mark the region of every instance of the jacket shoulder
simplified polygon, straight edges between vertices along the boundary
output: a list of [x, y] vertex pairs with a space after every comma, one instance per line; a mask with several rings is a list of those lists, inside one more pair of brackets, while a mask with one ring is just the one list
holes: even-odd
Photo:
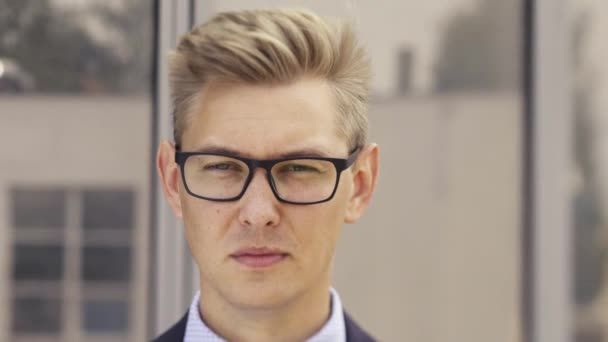
[[165, 332], [159, 336], [152, 340], [152, 342], [182, 342], [184, 338], [188, 316], [187, 312], [181, 319]]
[[370, 334], [365, 331], [344, 311], [344, 316], [346, 332], [346, 338], [347, 342], [376, 342], [376, 339], [371, 336]]

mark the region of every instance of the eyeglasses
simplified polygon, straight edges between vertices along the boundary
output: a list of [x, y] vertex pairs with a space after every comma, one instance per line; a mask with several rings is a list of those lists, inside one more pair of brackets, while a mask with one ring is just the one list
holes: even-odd
[[239, 200], [244, 194], [253, 177], [255, 169], [262, 168], [266, 170], [268, 182], [275, 196], [279, 201], [292, 204], [316, 204], [331, 200], [336, 192], [341, 173], [352, 165], [360, 152], [360, 148], [356, 148], [346, 159], [315, 157], [298, 157], [268, 160], [260, 160], [244, 158], [218, 153], [196, 152], [175, 152], [175, 161], [180, 167], [183, 181], [187, 192], [194, 197], [212, 201], [232, 201]]

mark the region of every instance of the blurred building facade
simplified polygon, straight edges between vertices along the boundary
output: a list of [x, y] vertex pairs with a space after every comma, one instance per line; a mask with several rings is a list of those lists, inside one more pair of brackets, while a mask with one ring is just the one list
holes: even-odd
[[7, 96], [1, 98], [0, 139], [5, 148], [0, 150], [0, 239], [1, 243], [0, 286], [0, 341], [145, 341], [147, 336], [150, 256], [149, 187], [150, 179], [150, 104], [147, 98], [63, 96]]

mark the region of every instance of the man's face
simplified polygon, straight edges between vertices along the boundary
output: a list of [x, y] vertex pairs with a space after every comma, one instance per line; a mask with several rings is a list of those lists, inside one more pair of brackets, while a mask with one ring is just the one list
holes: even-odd
[[[236, 306], [254, 308], [271, 308], [283, 305], [311, 291], [328, 288], [332, 260], [342, 223], [355, 221], [361, 214], [368, 199], [360, 199], [362, 176], [352, 169], [343, 171], [334, 198], [327, 202], [310, 205], [297, 205], [280, 202], [271, 191], [264, 169], [256, 169], [252, 180], [242, 198], [232, 202], [214, 202], [193, 197], [187, 193], [176, 165], [161, 161], [163, 152], [170, 158], [172, 151], [166, 144], [159, 153], [159, 168], [163, 169], [167, 195], [177, 215], [183, 217], [187, 240], [194, 258], [199, 267], [202, 295], [216, 295]], [[337, 158], [347, 158], [350, 151], [345, 138], [339, 135], [336, 125], [336, 112], [331, 90], [325, 82], [315, 79], [303, 79], [289, 85], [252, 85], [216, 82], [208, 84], [201, 93], [202, 99], [182, 138], [181, 151], [205, 151], [223, 149], [237, 152], [241, 157], [260, 159], [275, 159], [287, 154], [316, 155]], [[272, 251], [280, 256], [260, 262], [241, 257], [252, 251]], [[375, 152], [364, 151], [360, 157], [366, 159], [375, 158]]]

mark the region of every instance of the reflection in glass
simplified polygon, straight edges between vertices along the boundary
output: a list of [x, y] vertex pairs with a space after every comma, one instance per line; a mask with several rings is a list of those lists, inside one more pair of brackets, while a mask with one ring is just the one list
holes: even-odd
[[33, 0], [3, 0], [0, 12], [0, 57], [4, 58], [6, 66], [14, 65], [10, 79], [6, 77], [0, 83], [0, 89], [11, 93], [33, 91], [48, 93], [131, 93], [137, 91], [146, 91], [149, 86], [152, 29], [151, 28], [152, 2], [139, 0], [122, 1], [119, 7], [106, 2], [94, 1], [84, 6], [71, 6], [69, 1]]
[[458, 11], [448, 18], [439, 41], [439, 49], [434, 70], [435, 88], [436, 92], [474, 91], [479, 92], [515, 90], [520, 86], [519, 58], [513, 53], [519, 50], [520, 38], [519, 13], [520, 1], [511, 1], [480, 0], [472, 10]]
[[608, 50], [604, 43], [608, 28], [608, 8], [605, 2], [570, 0], [568, 8], [572, 10], [571, 15], [571, 40], [574, 81], [572, 85], [573, 93], [573, 170], [574, 180], [572, 197], [573, 235], [573, 262], [574, 272], [573, 297], [575, 305], [575, 342], [608, 342], [608, 219], [608, 183], [606, 157], [608, 146], [606, 139], [608, 135], [607, 117], [608, 99], [608, 68], [605, 62], [608, 57]]

